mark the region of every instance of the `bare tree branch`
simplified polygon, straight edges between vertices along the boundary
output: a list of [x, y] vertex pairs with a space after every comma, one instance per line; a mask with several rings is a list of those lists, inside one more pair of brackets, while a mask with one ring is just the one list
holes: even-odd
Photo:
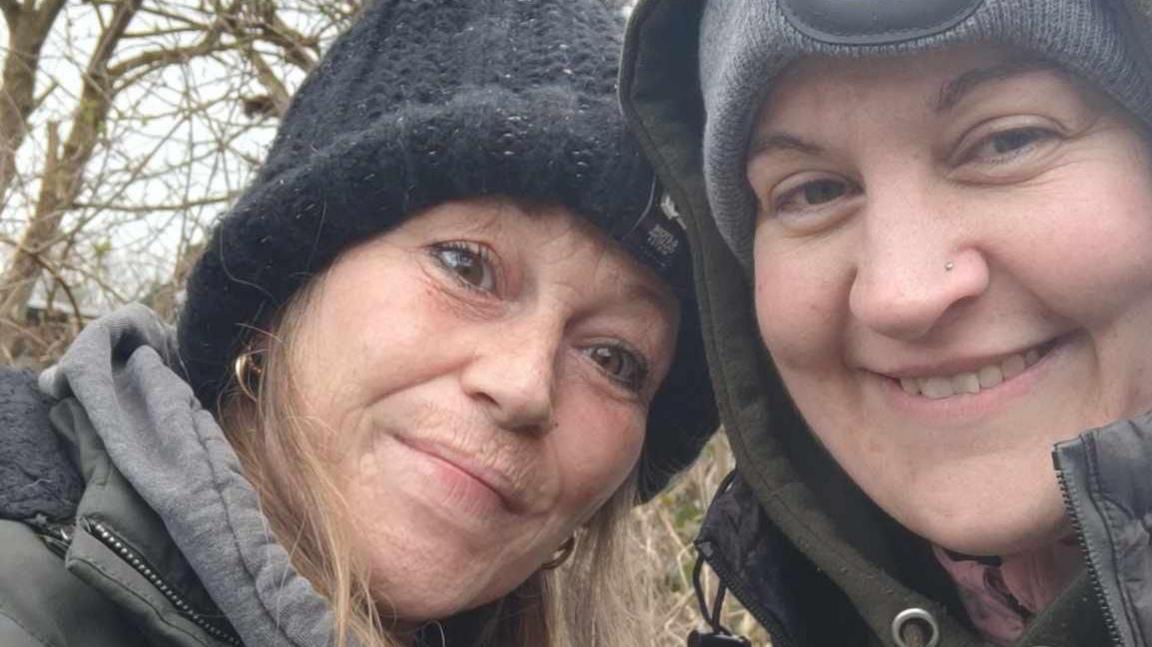
[[[0, 51], [6, 65], [20, 63], [34, 89], [22, 96], [18, 82], [0, 86], [0, 141], [12, 161], [0, 185], [0, 257], [7, 259], [0, 280], [0, 358], [58, 351], [83, 316], [131, 299], [142, 299], [168, 315], [175, 311], [180, 287], [203, 242], [208, 226], [252, 175], [274, 130], [274, 120], [250, 117], [283, 115], [295, 85], [313, 68], [323, 45], [338, 33], [362, 3], [353, 0], [0, 0], [9, 28], [8, 52]], [[29, 35], [29, 25], [40, 26], [35, 59], [13, 54], [27, 50], [13, 34]], [[12, 107], [13, 88], [22, 99], [11, 123], [3, 120], [4, 103]], [[34, 329], [21, 329], [25, 317], [35, 315]], [[32, 129], [30, 123], [50, 124]]]
[[0, 9], [3, 13], [6, 21], [8, 24], [10, 31], [14, 29], [13, 23], [18, 20], [18, 17], [21, 12], [21, 7], [17, 0], [0, 0]]
[[275, 6], [270, 4], [270, 8], [264, 16], [265, 20], [261, 24], [262, 32], [268, 41], [282, 47], [285, 51], [287, 60], [306, 72], [311, 70], [315, 65], [315, 60], [308, 52], [306, 47], [318, 47], [315, 42], [287, 26], [276, 13]]
[[9, 28], [9, 47], [0, 76], [0, 203], [2, 203], [16, 173], [16, 154], [28, 133], [28, 119], [36, 105], [35, 89], [42, 48], [55, 20], [64, 4], [64, 0], [47, 0], [37, 10], [31, 1], [24, 7], [11, 0], [7, 0], [1, 5]]
[[[0, 280], [0, 317], [16, 318], [24, 311], [44, 265], [41, 255], [56, 235], [65, 210], [69, 208], [79, 192], [84, 170], [96, 145], [99, 132], [103, 126], [113, 97], [107, 67], [119, 41], [143, 0], [121, 0], [116, 6], [107, 29], [101, 35], [90, 57], [79, 103], [73, 117], [72, 129], [58, 157], [56, 125], [50, 125], [49, 136], [50, 150], [35, 211], [22, 237], [20, 246]], [[10, 351], [17, 339], [0, 334], [0, 346]]]
[[174, 64], [184, 63], [193, 58], [207, 54], [224, 47], [219, 42], [219, 31], [214, 29], [206, 34], [203, 40], [192, 46], [167, 49], [158, 49], [146, 51], [134, 57], [119, 62], [109, 68], [107, 74], [115, 79], [140, 68], [154, 68]]

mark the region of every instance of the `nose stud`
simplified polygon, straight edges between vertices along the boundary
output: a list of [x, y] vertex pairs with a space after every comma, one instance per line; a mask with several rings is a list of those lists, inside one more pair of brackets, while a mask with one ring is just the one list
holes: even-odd
[[953, 261], [950, 260], [945, 263], [944, 268], [946, 272], [949, 272], [953, 270], [955, 265]]

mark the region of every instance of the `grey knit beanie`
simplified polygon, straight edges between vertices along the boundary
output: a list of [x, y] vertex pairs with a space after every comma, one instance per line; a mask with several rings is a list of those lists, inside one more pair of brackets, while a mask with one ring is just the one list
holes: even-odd
[[756, 201], [745, 179], [746, 150], [758, 111], [765, 100], [777, 75], [798, 58], [813, 55], [853, 58], [910, 54], [962, 43], [989, 42], [1015, 47], [1056, 63], [1099, 87], [1146, 123], [1152, 124], [1152, 72], [1149, 53], [1149, 34], [1136, 32], [1132, 14], [1149, 12], [1143, 0], [831, 0], [707, 0], [701, 21], [699, 58], [701, 89], [707, 118], [704, 135], [704, 172], [708, 196], [719, 231], [746, 269], [751, 269]]

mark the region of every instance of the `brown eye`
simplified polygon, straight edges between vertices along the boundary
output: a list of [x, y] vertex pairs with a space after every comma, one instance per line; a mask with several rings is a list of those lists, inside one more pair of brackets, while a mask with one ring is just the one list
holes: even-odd
[[775, 190], [772, 202], [774, 213], [781, 217], [792, 219], [803, 216], [807, 221], [815, 215], [824, 213], [830, 208], [835, 208], [839, 203], [856, 195], [860, 191], [853, 183], [841, 177], [828, 175], [813, 177], [809, 174], [801, 174], [795, 179], [785, 182]]
[[589, 348], [585, 351], [592, 361], [606, 374], [615, 381], [634, 391], [640, 391], [647, 376], [647, 367], [644, 361], [635, 353], [623, 347], [614, 345], [601, 345]]
[[478, 244], [466, 242], [451, 242], [436, 245], [431, 249], [432, 254], [443, 267], [460, 281], [470, 288], [488, 292], [495, 290], [495, 277], [493, 269], [485, 248]]
[[804, 185], [801, 190], [804, 201], [807, 205], [818, 205], [839, 198], [847, 193], [847, 186], [842, 182], [829, 179], [823, 179], [810, 182]]
[[1016, 154], [1022, 153], [1039, 144], [1052, 138], [1054, 134], [1051, 130], [1038, 127], [1025, 127], [1007, 130], [993, 134], [977, 145], [970, 154], [973, 159], [994, 159], [1010, 157]]

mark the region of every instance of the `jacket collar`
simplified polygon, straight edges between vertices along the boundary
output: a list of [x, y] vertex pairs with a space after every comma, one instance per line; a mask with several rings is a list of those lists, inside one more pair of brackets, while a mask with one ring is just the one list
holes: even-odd
[[[333, 624], [327, 602], [293, 569], [288, 552], [272, 537], [253, 488], [243, 475], [238, 458], [211, 413], [201, 408], [185, 381], [169, 366], [176, 361], [172, 330], [142, 306], [128, 306], [87, 326], [57, 365], [40, 376], [41, 389], [62, 401], [52, 411], [53, 424], [72, 441], [87, 485], [77, 511], [79, 524], [90, 532], [89, 523], [101, 522], [158, 569], [173, 576], [173, 583], [204, 602], [206, 610], [212, 600], [225, 612], [247, 645], [326, 645]], [[95, 533], [77, 534], [77, 541]]]

